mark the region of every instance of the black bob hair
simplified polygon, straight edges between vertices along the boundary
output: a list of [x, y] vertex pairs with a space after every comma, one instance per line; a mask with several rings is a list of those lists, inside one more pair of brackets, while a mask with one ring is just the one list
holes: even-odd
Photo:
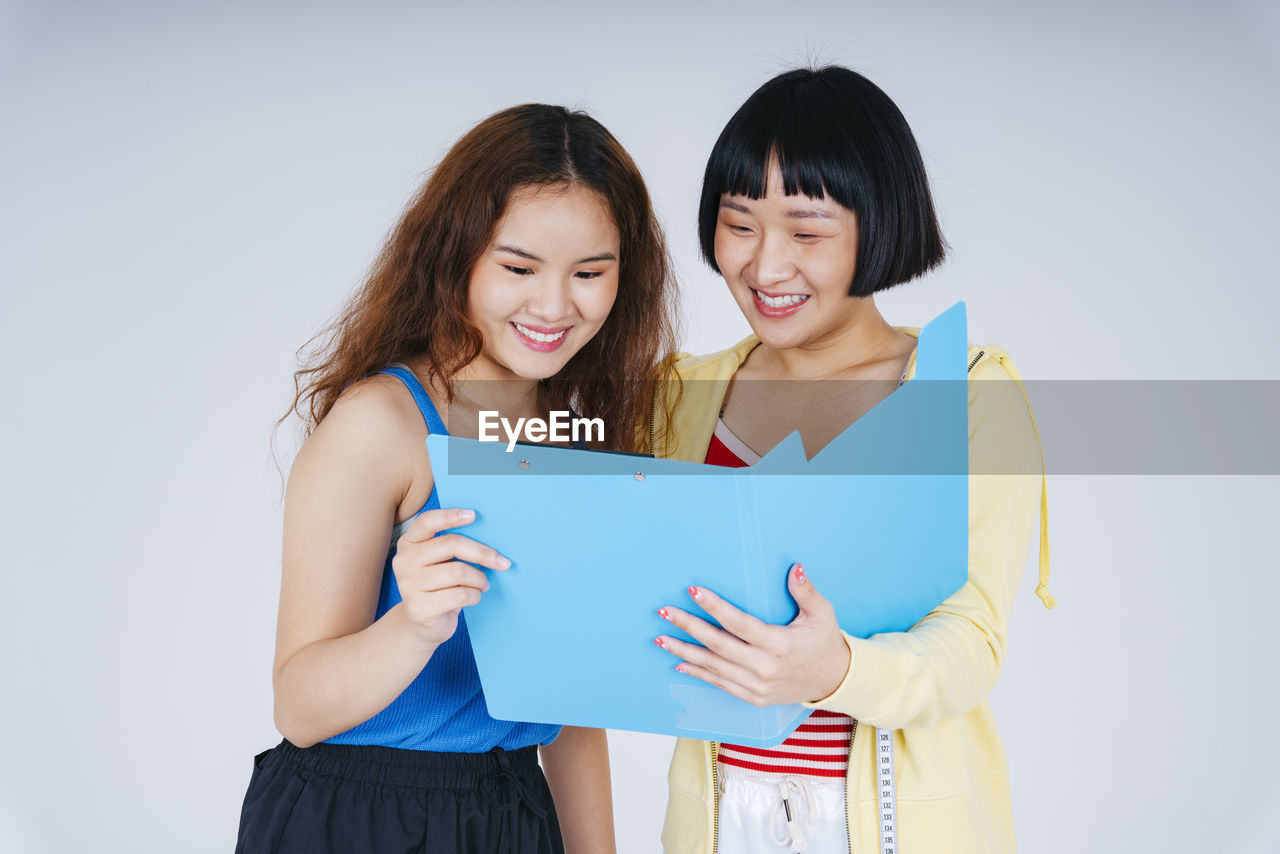
[[859, 234], [855, 273], [848, 294], [860, 297], [909, 281], [943, 262], [946, 248], [936, 217], [921, 155], [905, 118], [890, 98], [871, 81], [850, 69], [833, 65], [817, 69], [799, 68], [773, 78], [754, 92], [728, 122], [712, 149], [705, 172], [699, 211], [699, 236], [704, 260], [719, 273], [714, 254], [714, 239], [721, 197], [725, 193], [762, 199], [771, 157], [777, 156], [786, 195], [827, 196], [857, 215]]

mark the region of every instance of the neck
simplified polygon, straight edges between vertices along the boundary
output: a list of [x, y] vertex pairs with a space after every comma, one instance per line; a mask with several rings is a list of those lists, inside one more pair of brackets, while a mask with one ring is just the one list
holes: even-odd
[[492, 375], [481, 366], [472, 364], [458, 371], [450, 381], [455, 397], [455, 404], [477, 412], [481, 410], [497, 411], [507, 415], [517, 415], [540, 412], [540, 387], [537, 380]]
[[761, 369], [782, 379], [817, 380], [834, 378], [847, 370], [874, 360], [893, 347], [900, 334], [887, 323], [871, 298], [856, 300], [857, 305], [847, 322], [827, 335], [799, 346], [783, 349], [759, 348]]

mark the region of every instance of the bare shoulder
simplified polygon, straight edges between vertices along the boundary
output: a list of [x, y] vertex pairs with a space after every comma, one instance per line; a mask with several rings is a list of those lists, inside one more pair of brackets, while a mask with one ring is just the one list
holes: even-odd
[[[365, 483], [365, 490], [376, 489], [381, 502], [391, 500], [396, 507], [395, 522], [413, 515], [430, 494], [431, 481], [425, 443], [428, 430], [411, 394], [401, 381], [384, 373], [363, 379], [346, 389], [300, 450], [290, 475], [291, 488], [296, 477], [305, 480], [313, 475], [348, 482], [355, 480]], [[403, 507], [413, 503], [420, 493], [422, 500], [405, 513]]]
[[426, 425], [410, 392], [400, 380], [387, 374], [376, 374], [352, 384], [338, 399], [316, 432], [328, 425], [333, 425], [340, 429], [376, 433], [379, 439], [393, 439], [396, 434], [404, 434], [417, 443], [427, 435]]

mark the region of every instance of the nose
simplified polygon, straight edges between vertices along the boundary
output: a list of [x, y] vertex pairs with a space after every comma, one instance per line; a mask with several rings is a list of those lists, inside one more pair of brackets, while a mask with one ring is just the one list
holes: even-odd
[[766, 231], [756, 244], [753, 254], [749, 271], [755, 283], [759, 286], [765, 288], [788, 281], [796, 275], [796, 269], [790, 250], [789, 243], [784, 235]]
[[546, 322], [550, 325], [567, 318], [572, 313], [571, 284], [568, 276], [543, 276], [537, 283], [526, 304], [526, 310], [535, 317]]

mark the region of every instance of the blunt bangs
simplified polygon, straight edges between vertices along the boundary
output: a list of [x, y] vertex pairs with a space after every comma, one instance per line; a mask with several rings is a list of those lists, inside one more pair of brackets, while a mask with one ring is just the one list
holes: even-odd
[[918, 147], [904, 117], [887, 95], [863, 76], [838, 65], [815, 70], [797, 69], [775, 77], [755, 91], [729, 121], [714, 146], [706, 168], [699, 209], [699, 237], [704, 260], [719, 273], [714, 254], [714, 238], [721, 197], [726, 193], [760, 200], [765, 194], [770, 161], [777, 158], [785, 194], [831, 199], [858, 216], [858, 255], [849, 295], [863, 297], [918, 277], [943, 261], [945, 250]]

